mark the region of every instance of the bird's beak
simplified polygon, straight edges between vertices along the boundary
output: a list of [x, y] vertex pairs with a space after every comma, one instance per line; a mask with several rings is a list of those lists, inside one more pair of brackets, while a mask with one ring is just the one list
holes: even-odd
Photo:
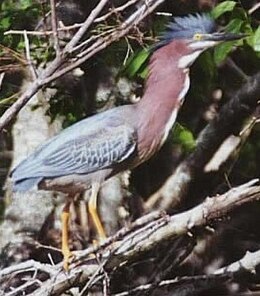
[[247, 34], [236, 33], [226, 32], [218, 32], [216, 33], [210, 34], [205, 36], [204, 40], [212, 41], [218, 43], [226, 41], [233, 41], [241, 39], [248, 36]]

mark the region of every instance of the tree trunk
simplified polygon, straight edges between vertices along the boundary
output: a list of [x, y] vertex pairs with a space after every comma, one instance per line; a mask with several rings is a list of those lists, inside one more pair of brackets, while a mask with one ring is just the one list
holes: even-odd
[[[36, 249], [39, 232], [44, 231], [45, 223], [54, 211], [55, 205], [54, 192], [33, 191], [26, 193], [12, 193], [12, 184], [8, 179], [5, 201], [6, 199], [6, 209], [3, 223], [0, 226], [0, 252], [3, 256], [0, 257], [0, 265], [7, 266], [13, 263], [16, 263], [32, 257]], [[36, 147], [51, 136], [57, 133], [61, 128], [61, 123], [57, 120], [50, 124], [50, 118], [46, 115], [49, 105], [46, 97], [52, 96], [51, 92], [48, 88], [44, 93], [40, 92], [35, 96], [31, 102], [27, 104], [19, 114], [16, 121], [13, 126], [12, 132], [13, 140], [13, 156], [14, 154], [12, 168], [24, 158], [30, 154]]]

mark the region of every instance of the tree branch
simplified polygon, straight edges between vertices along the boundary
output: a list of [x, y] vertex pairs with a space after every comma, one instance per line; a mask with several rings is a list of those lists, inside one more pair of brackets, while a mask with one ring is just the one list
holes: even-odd
[[52, 29], [54, 40], [54, 47], [56, 51], [56, 56], [59, 56], [60, 54], [59, 36], [58, 35], [57, 25], [56, 8], [56, 4], [55, 0], [51, 0], [50, 2], [51, 6], [51, 17]]
[[[138, 260], [150, 251], [157, 247], [162, 243], [173, 239], [191, 232], [198, 227], [204, 227], [211, 223], [217, 219], [225, 217], [225, 215], [243, 204], [260, 199], [260, 186], [254, 186], [257, 180], [252, 181], [232, 189], [222, 195], [209, 198], [199, 205], [185, 212], [176, 215], [170, 216], [157, 212], [141, 218], [132, 224], [133, 226], [120, 231], [114, 236], [110, 238], [99, 247], [89, 248], [83, 251], [75, 252], [75, 259], [71, 262], [69, 274], [63, 272], [61, 263], [54, 266], [38, 263], [31, 261], [19, 264], [2, 270], [0, 274], [1, 278], [1, 282], [8, 281], [10, 277], [15, 277], [17, 274], [22, 275], [23, 271], [28, 275], [28, 269], [34, 269], [33, 275], [37, 271], [41, 271], [49, 274], [49, 279], [45, 280], [35, 291], [28, 295], [39, 295], [43, 296], [55, 295], [59, 295], [73, 287], [77, 286], [86, 285], [88, 290], [98, 281], [104, 277], [104, 269], [106, 273], [114, 272], [123, 264], [129, 264]], [[252, 271], [253, 255], [248, 253], [248, 255], [238, 263], [225, 269], [220, 269], [217, 273], [233, 272], [240, 266], [244, 266]], [[90, 258], [91, 253], [96, 254], [97, 262], [93, 258], [93, 254]], [[21, 291], [19, 286], [14, 289]], [[256, 255], [259, 257], [259, 251]]]
[[254, 274], [256, 268], [260, 263], [260, 250], [255, 252], [247, 252], [245, 256], [242, 259], [222, 268], [218, 269], [212, 274], [207, 275], [191, 276], [187, 276], [175, 278], [174, 279], [164, 280], [160, 282], [155, 286], [151, 283], [139, 286], [133, 289], [112, 295], [115, 296], [125, 296], [136, 295], [137, 292], [141, 292], [143, 293], [150, 290], [152, 287], [153, 289], [157, 288], [161, 289], [165, 287], [171, 286], [176, 287], [184, 285], [191, 284], [198, 285], [198, 282], [206, 282], [207, 289], [212, 284], [220, 283], [223, 284], [226, 280], [231, 279], [236, 274], [246, 271]]

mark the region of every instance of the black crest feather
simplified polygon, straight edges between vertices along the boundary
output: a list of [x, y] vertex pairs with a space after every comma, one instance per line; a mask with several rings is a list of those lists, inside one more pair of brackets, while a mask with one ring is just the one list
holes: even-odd
[[207, 14], [197, 14], [193, 15], [189, 15], [184, 17], [175, 17], [172, 22], [167, 25], [166, 30], [159, 38], [160, 39], [157, 45], [156, 44], [156, 49], [168, 44], [175, 39], [189, 39], [193, 37], [197, 33], [207, 34], [208, 33], [212, 33], [216, 31], [216, 25], [213, 19]]

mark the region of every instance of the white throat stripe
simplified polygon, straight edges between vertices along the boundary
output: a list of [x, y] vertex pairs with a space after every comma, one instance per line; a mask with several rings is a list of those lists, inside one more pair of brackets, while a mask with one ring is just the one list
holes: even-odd
[[188, 55], [181, 57], [178, 63], [178, 67], [184, 69], [184, 68], [188, 68], [197, 58], [201, 53], [202, 51], [200, 50], [198, 50]]

